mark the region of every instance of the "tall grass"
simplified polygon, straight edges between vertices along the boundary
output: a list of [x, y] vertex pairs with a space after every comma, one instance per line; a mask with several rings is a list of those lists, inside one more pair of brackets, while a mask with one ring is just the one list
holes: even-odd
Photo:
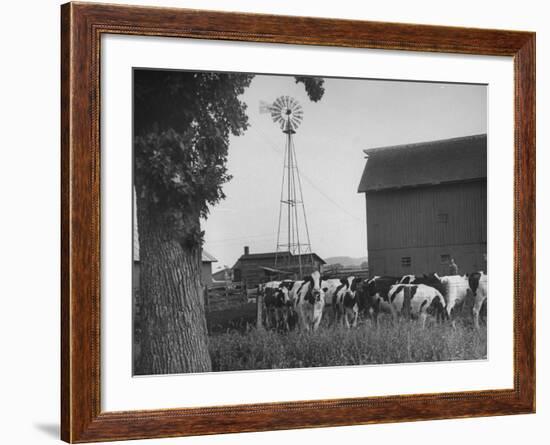
[[348, 330], [344, 328], [324, 326], [315, 332], [297, 330], [288, 333], [251, 329], [246, 332], [232, 331], [214, 335], [209, 338], [209, 347], [214, 371], [223, 371], [312, 367], [439, 361], [485, 359], [487, 355], [487, 340], [485, 327], [478, 331], [467, 324], [459, 323], [454, 329], [450, 324], [432, 325], [424, 329], [415, 321], [402, 321], [394, 325], [390, 323], [380, 323], [377, 327], [367, 320], [354, 329]]

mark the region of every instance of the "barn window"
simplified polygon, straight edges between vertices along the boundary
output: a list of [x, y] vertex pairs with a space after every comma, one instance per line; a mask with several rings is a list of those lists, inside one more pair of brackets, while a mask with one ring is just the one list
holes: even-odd
[[234, 269], [233, 272], [233, 280], [237, 282], [241, 281], [242, 279], [241, 270], [239, 269]]
[[438, 213], [437, 217], [437, 221], [440, 223], [448, 223], [448, 213]]
[[441, 257], [441, 264], [448, 264], [450, 261], [450, 255], [448, 254], [442, 254]]
[[408, 257], [402, 257], [401, 259], [401, 263], [402, 267], [410, 267], [412, 263], [412, 261], [411, 257], [407, 256]]

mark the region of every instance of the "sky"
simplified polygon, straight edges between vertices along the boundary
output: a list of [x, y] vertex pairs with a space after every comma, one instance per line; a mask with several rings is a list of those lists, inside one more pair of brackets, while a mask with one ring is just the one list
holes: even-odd
[[302, 84], [296, 84], [293, 76], [257, 75], [240, 99], [247, 105], [250, 126], [243, 135], [230, 138], [228, 169], [233, 179], [223, 186], [227, 198], [211, 208], [209, 218], [201, 223], [206, 236], [204, 248], [219, 260], [213, 266], [214, 271], [226, 266], [232, 266], [243, 252], [243, 246], [250, 246], [250, 253], [273, 252], [276, 248], [285, 136], [268, 114], [261, 114], [259, 108], [260, 101], [272, 102], [282, 94], [296, 98], [304, 109], [304, 119], [293, 138], [301, 179], [312, 250], [323, 258], [335, 256], [367, 257], [366, 210], [365, 195], [356, 193], [365, 164], [364, 149], [486, 133], [487, 89], [485, 85], [475, 85], [358, 79], [326, 78], [324, 97], [317, 103], [310, 101]]

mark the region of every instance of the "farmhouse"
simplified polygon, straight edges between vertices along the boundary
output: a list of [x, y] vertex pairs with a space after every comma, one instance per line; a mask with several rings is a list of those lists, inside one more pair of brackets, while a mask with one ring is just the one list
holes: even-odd
[[368, 253], [370, 275], [398, 275], [436, 272], [445, 275], [449, 273], [449, 262], [453, 257], [459, 268], [459, 274], [486, 269], [487, 215], [487, 134], [404, 145], [384, 147], [364, 150], [367, 160], [357, 192], [365, 194], [366, 205]]
[[300, 262], [302, 267], [302, 275], [309, 274], [316, 270], [320, 270], [321, 265], [325, 264], [324, 260], [314, 253], [298, 255], [294, 255], [288, 252], [275, 252], [251, 254], [248, 246], [245, 246], [243, 255], [237, 261], [233, 267], [233, 281], [237, 282], [244, 281], [249, 288], [273, 279], [283, 279], [285, 278], [296, 279], [300, 278]]

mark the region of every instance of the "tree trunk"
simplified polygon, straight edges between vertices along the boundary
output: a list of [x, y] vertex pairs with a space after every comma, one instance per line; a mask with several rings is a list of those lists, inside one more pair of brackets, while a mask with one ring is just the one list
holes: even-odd
[[142, 375], [200, 372], [211, 371], [211, 364], [208, 348], [208, 340], [201, 279], [201, 247], [199, 242], [191, 242], [189, 236], [200, 232], [199, 213], [194, 211], [179, 211], [169, 210], [159, 211], [150, 195], [142, 188], [137, 194], [138, 227], [140, 250], [140, 291], [143, 304], [141, 314], [142, 335], [138, 340], [141, 347], [140, 357], [134, 368], [135, 374]]

